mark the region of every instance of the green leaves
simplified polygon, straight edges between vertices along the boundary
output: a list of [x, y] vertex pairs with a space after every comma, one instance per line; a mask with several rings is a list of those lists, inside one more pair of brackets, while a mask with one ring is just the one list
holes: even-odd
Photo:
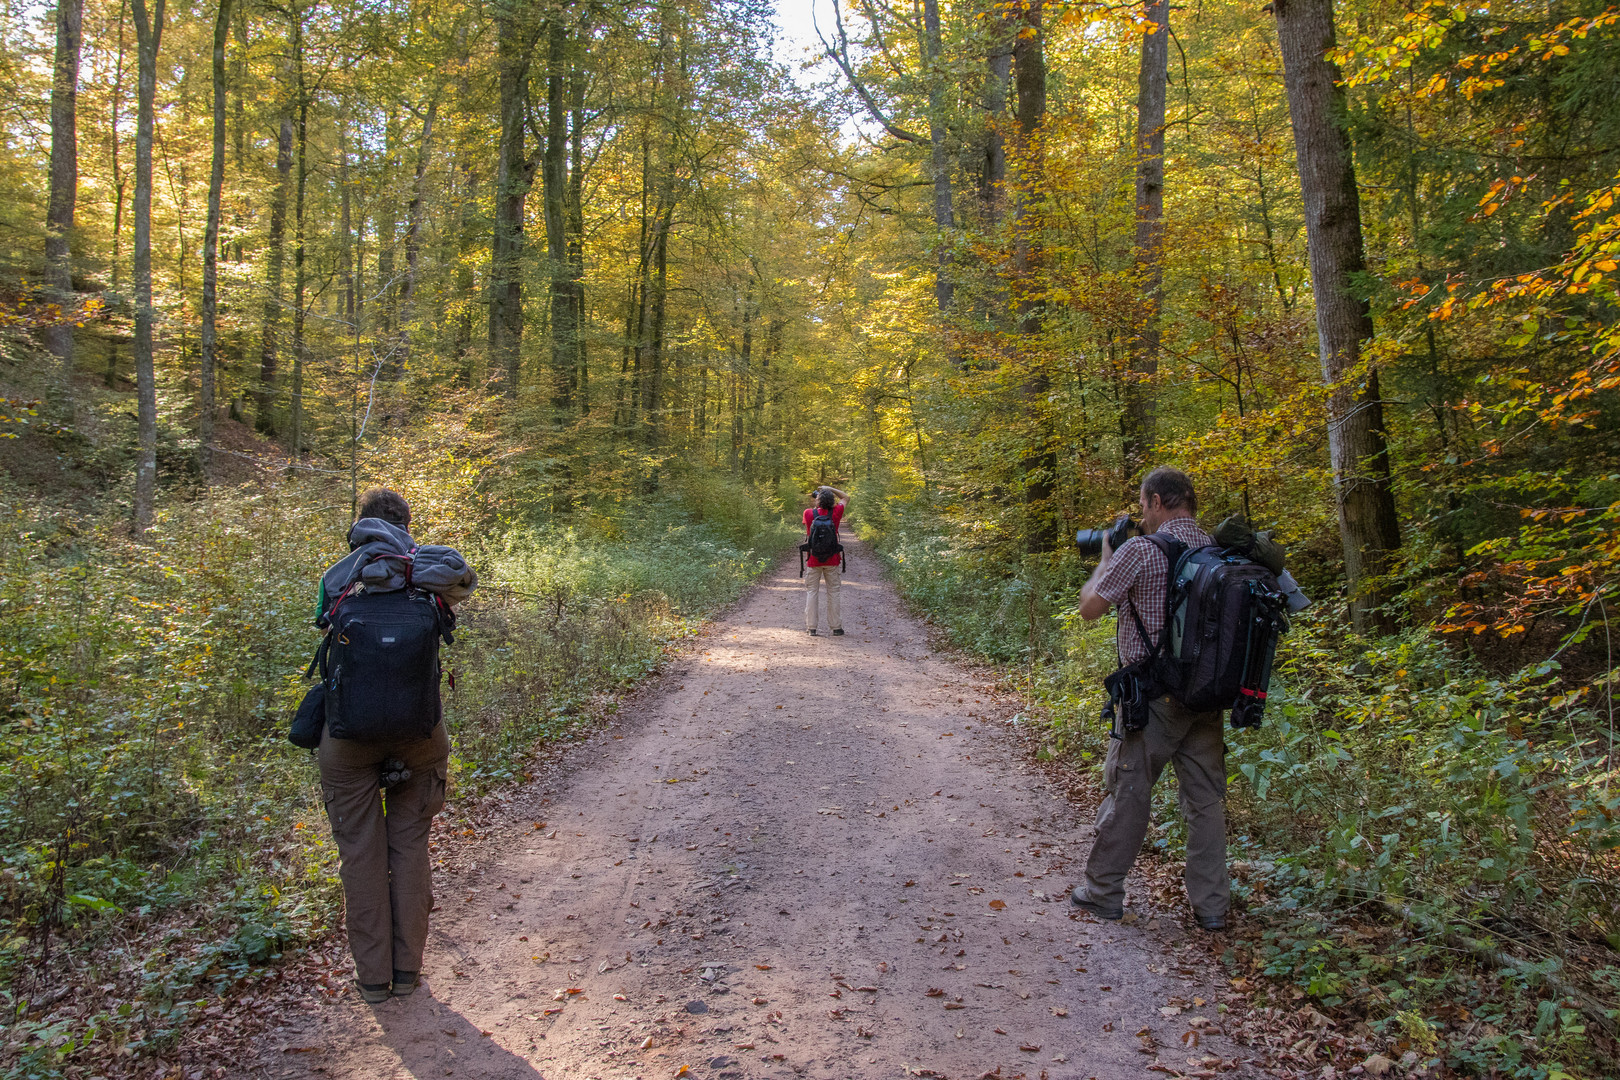
[[75, 893], [64, 897], [64, 902], [71, 905], [99, 912], [120, 910], [116, 904], [101, 898], [82, 893]]

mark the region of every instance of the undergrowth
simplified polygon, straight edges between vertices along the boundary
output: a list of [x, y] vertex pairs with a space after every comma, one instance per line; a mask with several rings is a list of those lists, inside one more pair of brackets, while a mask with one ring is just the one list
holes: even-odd
[[[1487, 673], [1427, 627], [1376, 640], [1355, 639], [1328, 615], [1326, 603], [1298, 618], [1282, 649], [1264, 726], [1229, 733], [1229, 819], [1235, 899], [1248, 913], [1224, 953], [1233, 976], [1266, 1003], [1317, 1008], [1346, 1022], [1410, 1067], [1539, 1080], [1603, 1075], [1613, 1065], [1620, 971], [1620, 787], [1608, 714], [1559, 691], [1557, 660], [1548, 659], [1502, 676]], [[965, 648], [1001, 663], [1034, 700], [1045, 756], [1100, 775], [1108, 740], [1100, 679], [1115, 666], [1112, 617], [1089, 625], [1075, 615], [1077, 595], [1090, 566], [1071, 554], [1001, 560], [909, 509], [891, 512], [877, 540], [902, 591]], [[1155, 790], [1157, 824], [1148, 843], [1172, 859], [1184, 848], [1169, 771]]]
[[[289, 479], [173, 500], [143, 542], [129, 541], [122, 522], [49, 509], [32, 493], [0, 485], [0, 719], [7, 736], [0, 768], [0, 1006], [6, 1019], [0, 1076], [15, 1078], [84, 1074], [84, 1061], [164, 1052], [192, 1019], [288, 949], [332, 927], [342, 897], [311, 756], [285, 742], [287, 720], [306, 686], [300, 675], [318, 638], [313, 626], [316, 576], [346, 550], [347, 486], [318, 479]], [[417, 447], [413, 476], [393, 478], [417, 505], [418, 539], [459, 545], [483, 579], [445, 656], [457, 685], [443, 696], [453, 743], [452, 796], [475, 795], [516, 778], [539, 742], [567, 737], [613, 694], [653, 670], [664, 651], [769, 565], [791, 534], [769, 508], [727, 482], [700, 474], [672, 477], [665, 495], [551, 519], [505, 520], [490, 510], [464, 462]]]

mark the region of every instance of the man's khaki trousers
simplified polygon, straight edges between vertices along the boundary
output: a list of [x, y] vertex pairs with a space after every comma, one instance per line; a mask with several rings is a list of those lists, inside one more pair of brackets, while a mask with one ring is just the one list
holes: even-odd
[[[323, 737], [317, 752], [326, 811], [338, 846], [346, 905], [346, 928], [359, 982], [368, 985], [389, 984], [395, 971], [420, 972], [432, 905], [429, 833], [432, 818], [442, 809], [446, 794], [449, 739], [443, 722], [426, 739], [402, 741], [360, 741]], [[380, 785], [381, 764], [391, 758], [402, 760], [412, 775], [404, 783], [388, 787], [385, 801]]]
[[842, 566], [810, 567], [806, 568], [805, 587], [806, 591], [805, 608], [806, 630], [813, 630], [818, 628], [818, 588], [824, 581], [827, 597], [827, 621], [829, 630], [842, 630], [840, 590]]
[[1095, 837], [1084, 875], [1089, 896], [1103, 906], [1118, 909], [1124, 905], [1124, 881], [1140, 851], [1150, 825], [1152, 787], [1167, 764], [1173, 765], [1178, 782], [1181, 811], [1187, 827], [1185, 885], [1194, 914], [1203, 917], [1225, 916], [1229, 902], [1224, 807], [1226, 789], [1225, 752], [1221, 711], [1194, 713], [1167, 696], [1150, 703], [1150, 716], [1145, 729], [1111, 741], [1104, 768], [1105, 797], [1098, 812]]

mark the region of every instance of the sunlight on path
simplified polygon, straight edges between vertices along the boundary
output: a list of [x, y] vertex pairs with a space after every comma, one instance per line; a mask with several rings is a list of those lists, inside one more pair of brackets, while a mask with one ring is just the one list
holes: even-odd
[[951, 1076], [1143, 1077], [1143, 1070], [1246, 1073], [1209, 1027], [1217, 991], [1174, 961], [1175, 925], [1117, 926], [1070, 918], [1064, 897], [1086, 834], [1062, 799], [1026, 771], [998, 728], [1015, 705], [936, 654], [867, 553], [858, 549], [843, 588], [847, 636], [806, 636], [795, 562], [758, 587], [724, 623], [625, 707], [623, 721], [567, 754], [563, 771], [534, 783], [461, 870], [442, 873], [424, 990], [372, 1011], [350, 994], [273, 1036], [260, 1075], [442, 1076], [584, 1078], [755, 1077]]

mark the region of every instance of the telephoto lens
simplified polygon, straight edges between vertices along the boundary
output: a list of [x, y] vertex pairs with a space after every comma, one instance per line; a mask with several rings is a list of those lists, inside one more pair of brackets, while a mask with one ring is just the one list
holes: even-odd
[[1117, 551], [1130, 537], [1141, 534], [1141, 527], [1127, 514], [1123, 514], [1105, 529], [1083, 529], [1076, 532], [1075, 543], [1083, 555], [1096, 556], [1101, 554], [1104, 538], [1107, 538], [1111, 550]]
[[1083, 529], [1076, 531], [1075, 542], [1082, 554], [1089, 556], [1100, 555], [1105, 530], [1097, 529]]

